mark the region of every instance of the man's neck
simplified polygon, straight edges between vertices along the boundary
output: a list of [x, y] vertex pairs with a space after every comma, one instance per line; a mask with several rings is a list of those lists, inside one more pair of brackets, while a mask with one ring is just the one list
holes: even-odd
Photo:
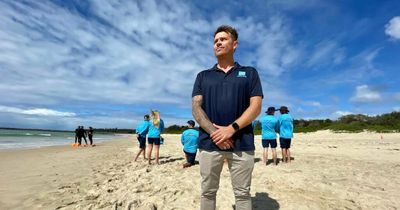
[[231, 58], [222, 58], [218, 59], [218, 62], [217, 67], [226, 73], [232, 68], [234, 67], [234, 61], [233, 57], [229, 57]]

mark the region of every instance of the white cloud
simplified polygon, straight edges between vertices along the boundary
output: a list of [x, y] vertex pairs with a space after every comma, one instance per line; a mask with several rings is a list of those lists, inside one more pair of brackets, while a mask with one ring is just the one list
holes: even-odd
[[[256, 53], [252, 61], [261, 70], [269, 75], [276, 77], [287, 71], [295, 64], [300, 61], [301, 55], [301, 48], [294, 43], [290, 30], [290, 27], [286, 21], [281, 17], [272, 17], [269, 21], [268, 28], [260, 28], [258, 23], [257, 30], [246, 30], [249, 35], [248, 37], [244, 36], [249, 42], [255, 44], [256, 48], [255, 53]], [[263, 34], [255, 39], [255, 34]], [[249, 23], [244, 24], [249, 26]]]
[[393, 107], [393, 111], [400, 112], [400, 107]]
[[334, 111], [336, 112], [332, 113], [331, 117], [332, 115], [332, 119], [336, 119], [343, 116], [348, 115], [354, 114], [353, 112], [347, 111], [343, 111], [337, 110], [339, 111]]
[[307, 101], [303, 102], [304, 104], [309, 106], [320, 107], [321, 105], [321, 103], [317, 101]]
[[14, 108], [16, 107], [2, 106], [0, 104], [0, 112], [4, 112], [20, 114], [28, 115], [47, 116], [69, 117], [71, 117], [76, 116], [76, 114], [71, 112], [62, 112], [54, 110], [42, 108], [26, 109]]
[[339, 45], [336, 41], [324, 41], [319, 43], [315, 46], [314, 51], [310, 56], [308, 63], [307, 61], [308, 66], [317, 66], [329, 64], [335, 64], [335, 65], [339, 64], [343, 61], [345, 57], [344, 48]]
[[355, 94], [350, 100], [354, 102], [377, 102], [381, 101], [381, 97], [379, 92], [375, 90], [373, 90], [366, 85], [361, 85], [356, 87], [356, 92]]
[[[239, 29], [242, 47], [255, 47], [253, 52], [242, 52], [244, 58], [253, 57], [260, 74], [272, 74], [278, 76], [296, 62], [298, 53], [292, 43], [288, 25], [279, 17], [273, 17], [267, 26], [250, 18], [238, 18], [234, 20], [224, 15], [209, 22], [203, 15], [190, 10], [187, 5], [180, 2], [166, 2], [160, 3], [155, 1], [137, 2], [125, 2], [121, 4], [94, 1], [90, 2], [89, 18], [50, 2], [35, 2], [28, 4], [15, 1], [13, 2], [0, 2], [0, 27], [4, 29], [0, 31], [0, 46], [3, 51], [0, 58], [5, 77], [0, 78], [0, 97], [8, 104], [23, 102], [30, 105], [52, 105], [63, 104], [65, 100], [73, 102], [104, 102], [129, 104], [136, 103], [168, 103], [184, 105], [191, 96], [191, 90], [196, 73], [211, 66], [216, 62], [212, 52], [212, 34], [218, 24], [231, 23]], [[242, 64], [250, 65], [253, 60], [243, 59]], [[253, 36], [261, 32], [266, 36]], [[10, 95], [9, 89], [14, 89]]]
[[333, 113], [336, 115], [341, 116], [353, 114], [352, 112], [346, 111], [337, 111]]
[[385, 33], [389, 36], [395, 39], [400, 39], [400, 16], [395, 16], [397, 17], [393, 17], [385, 26]]
[[[55, 3], [36, 1], [28, 4], [18, 1], [2, 2], [0, 4], [0, 29], [0, 47], [3, 51], [0, 55], [1, 74], [6, 76], [0, 77], [0, 96], [2, 103], [16, 107], [63, 107], [63, 110], [75, 110], [77, 105], [80, 110], [72, 113], [90, 112], [93, 106], [98, 104], [147, 106], [156, 107], [170, 106], [176, 108], [190, 109], [191, 90], [196, 75], [199, 71], [210, 67], [216, 62], [212, 50], [212, 35], [217, 26], [223, 24], [231, 24], [239, 30], [239, 62], [244, 65], [255, 65], [263, 79], [263, 84], [272, 87], [265, 97], [279, 104], [288, 104], [285, 92], [275, 85], [274, 78], [289, 70], [299, 59], [301, 52], [291, 34], [290, 24], [282, 16], [270, 15], [267, 22], [256, 21], [252, 16], [232, 18], [229, 14], [221, 12], [214, 14], [202, 13], [191, 7], [190, 3], [173, 1], [163, 2], [154, 1], [114, 3], [93, 1], [87, 2], [88, 9], [83, 16], [78, 10], [63, 7]], [[25, 114], [57, 115], [43, 110], [31, 110]], [[14, 113], [21, 113], [21, 109]]]

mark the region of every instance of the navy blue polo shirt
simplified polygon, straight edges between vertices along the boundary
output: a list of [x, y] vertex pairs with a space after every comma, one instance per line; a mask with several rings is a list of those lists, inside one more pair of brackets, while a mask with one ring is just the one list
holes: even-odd
[[[223, 126], [226, 126], [231, 124], [243, 114], [250, 104], [250, 98], [254, 96], [259, 96], [263, 97], [262, 89], [258, 73], [255, 68], [252, 67], [240, 66], [236, 61], [234, 67], [226, 73], [218, 68], [216, 64], [213, 68], [198, 73], [193, 89], [192, 96], [201, 95], [203, 96], [202, 108], [212, 123]], [[255, 150], [253, 129], [250, 123], [249, 125], [236, 132], [233, 137], [234, 143], [234, 148], [227, 151], [251, 151]], [[198, 140], [198, 148], [210, 151], [219, 151], [219, 149], [212, 140], [207, 132], [200, 128], [200, 132]]]

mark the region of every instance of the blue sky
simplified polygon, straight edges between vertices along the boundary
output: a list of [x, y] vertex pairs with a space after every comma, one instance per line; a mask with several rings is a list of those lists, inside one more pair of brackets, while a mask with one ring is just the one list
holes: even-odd
[[287, 105], [295, 119], [337, 118], [345, 114], [357, 113], [371, 115], [400, 111], [400, 1], [355, 1], [290, 0], [248, 1], [197, 1], [61, 1], [33, 1], [1, 0], [0, 8], [0, 127], [72, 129], [78, 126], [133, 128], [150, 109], [159, 109], [167, 126], [174, 124], [184, 125], [191, 117], [191, 93], [194, 80], [197, 73], [214, 65], [216, 61], [212, 49], [213, 32], [221, 23], [235, 26], [239, 34], [239, 47], [234, 58], [241, 64], [254, 66], [260, 74], [264, 93], [263, 112], [270, 106]]

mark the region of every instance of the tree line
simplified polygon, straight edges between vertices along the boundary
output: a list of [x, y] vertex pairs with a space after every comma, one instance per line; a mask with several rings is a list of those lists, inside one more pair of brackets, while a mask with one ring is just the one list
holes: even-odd
[[379, 132], [400, 132], [400, 112], [393, 112], [389, 113], [375, 116], [371, 116], [360, 114], [356, 114], [346, 115], [341, 117], [336, 120], [325, 119], [323, 120], [295, 120], [294, 123], [295, 128], [295, 132], [311, 132], [321, 130], [330, 130], [338, 132], [342, 131], [349, 132], [360, 132], [365, 130]]
[[[320, 130], [331, 130], [337, 132], [361, 132], [365, 130], [369, 131], [382, 132], [400, 132], [400, 112], [393, 112], [389, 113], [375, 116], [371, 116], [360, 114], [356, 114], [346, 115], [341, 117], [336, 120], [324, 119], [312, 119], [308, 120], [300, 119], [294, 119], [294, 132], [312, 132]], [[134, 129], [108, 128], [95, 128], [94, 131], [96, 133], [109, 133], [132, 134], [136, 133]], [[171, 134], [180, 134], [187, 128], [186, 126], [172, 125], [165, 129], [164, 133]], [[22, 130], [40, 130], [58, 132], [65, 132], [66, 130], [37, 129], [25, 129]], [[261, 134], [261, 126], [258, 122], [254, 131], [256, 135]], [[6, 129], [21, 130], [21, 128], [0, 128], [1, 129]]]
[[[326, 119], [312, 119], [308, 120], [300, 119], [294, 119], [294, 132], [312, 132], [320, 130], [331, 130], [337, 132], [361, 132], [365, 130], [369, 131], [382, 132], [400, 132], [400, 112], [394, 112], [375, 116], [371, 116], [360, 114], [353, 114], [347, 115], [340, 117], [336, 120]], [[175, 134], [179, 134], [186, 129], [186, 126], [173, 125], [165, 129], [164, 133]], [[261, 134], [261, 127], [260, 123], [257, 123], [254, 133], [257, 135]]]

